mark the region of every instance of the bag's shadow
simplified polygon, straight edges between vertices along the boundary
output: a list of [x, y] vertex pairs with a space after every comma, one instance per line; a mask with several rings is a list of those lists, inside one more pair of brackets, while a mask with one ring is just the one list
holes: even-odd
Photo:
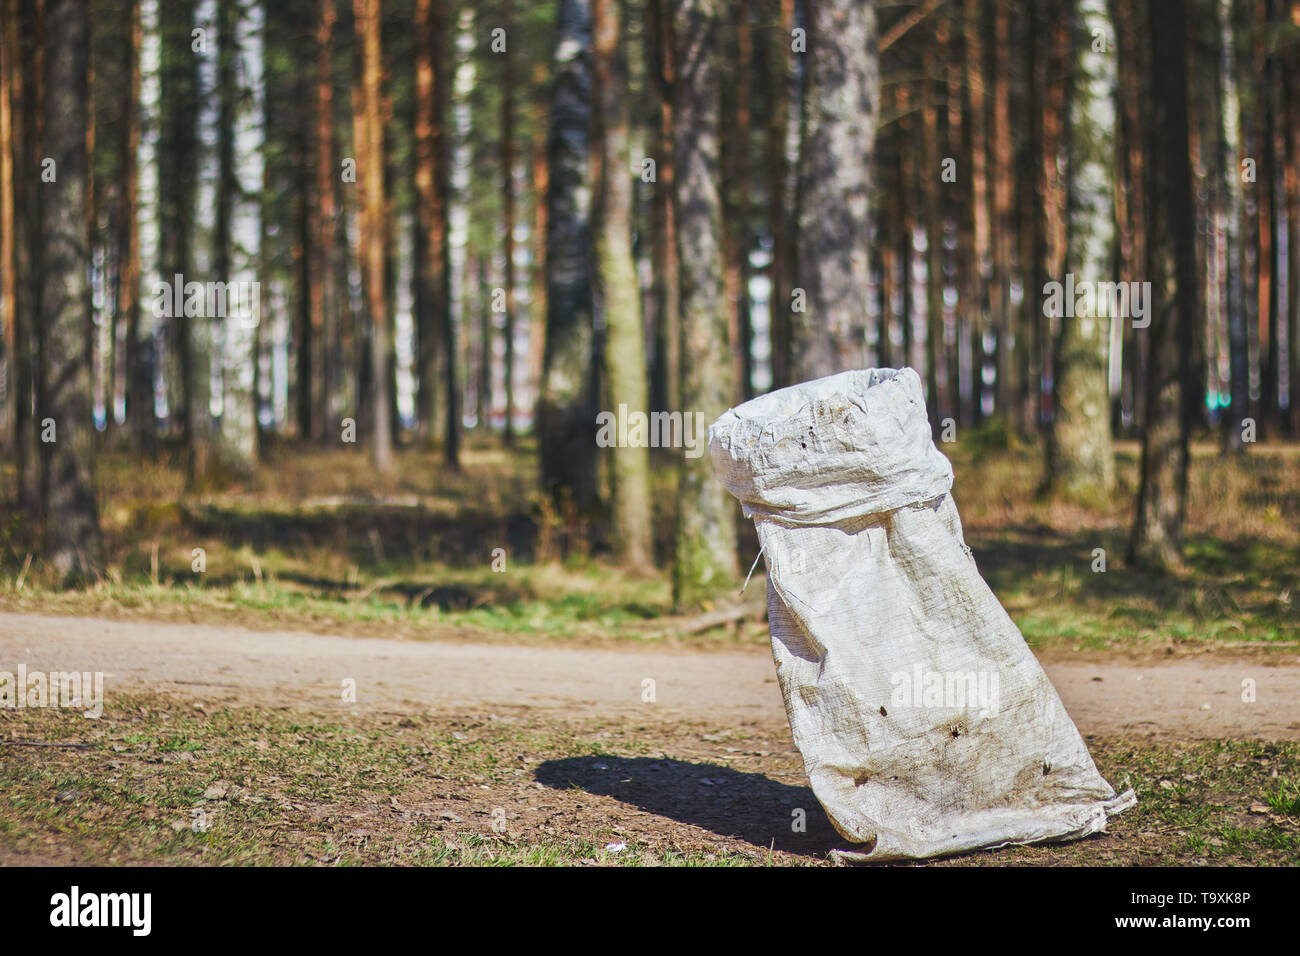
[[543, 762], [535, 772], [536, 781], [558, 790], [577, 788], [592, 794], [609, 796], [642, 810], [688, 824], [698, 826], [724, 837], [741, 839], [762, 850], [772, 849], [819, 858], [832, 849], [851, 847], [835, 830], [809, 787], [784, 784], [758, 773], [748, 773], [714, 765], [664, 758], [629, 758], [610, 755], [596, 755]]

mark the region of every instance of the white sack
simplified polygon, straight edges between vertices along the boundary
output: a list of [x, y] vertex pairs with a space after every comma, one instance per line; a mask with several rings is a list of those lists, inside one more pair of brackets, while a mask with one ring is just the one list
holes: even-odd
[[802, 755], [813, 790], [842, 837], [867, 846], [849, 859], [921, 858], [1004, 844], [1075, 839], [1102, 830], [1108, 817], [1136, 803], [1132, 790], [1119, 796], [1099, 774], [1080, 735], [1025, 641], [975, 567], [951, 493], [952, 467], [933, 444], [919, 376], [907, 368], [851, 371], [769, 393], [727, 412], [710, 427], [710, 451], [719, 478], [755, 522], [766, 563], [772, 651], [794, 741]]

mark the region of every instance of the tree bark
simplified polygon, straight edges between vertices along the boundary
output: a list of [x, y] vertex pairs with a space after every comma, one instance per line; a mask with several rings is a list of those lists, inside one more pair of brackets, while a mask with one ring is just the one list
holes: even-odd
[[382, 64], [380, 0], [354, 0], [354, 14], [362, 62], [361, 90], [362, 120], [360, 128], [364, 138], [358, 147], [358, 171], [363, 188], [364, 212], [360, 254], [364, 269], [371, 333], [369, 356], [371, 401], [371, 448], [375, 467], [383, 475], [393, 470], [393, 445], [390, 401], [389, 354], [391, 350], [385, 276], [385, 177], [382, 120]]
[[680, 348], [678, 271], [677, 267], [675, 211], [673, 204], [674, 174], [673, 138], [674, 134], [673, 107], [674, 57], [671, 0], [648, 0], [646, 36], [652, 48], [649, 58], [656, 105], [654, 132], [656, 179], [652, 200], [652, 264], [655, 294], [655, 364], [652, 376], [652, 401], [656, 408], [669, 410], [680, 409]]
[[320, 339], [315, 353], [319, 363], [319, 394], [312, 438], [323, 442], [333, 426], [333, 401], [336, 375], [335, 351], [339, 330], [339, 312], [336, 288], [336, 185], [339, 168], [335, 165], [333, 50], [337, 13], [334, 0], [321, 0], [316, 35], [317, 53], [314, 118], [316, 203], [311, 215], [312, 237], [312, 312], [319, 317]]
[[986, 352], [984, 339], [990, 330], [989, 298], [992, 275], [987, 168], [987, 118], [985, 105], [984, 56], [981, 35], [981, 8], [978, 0], [965, 0], [964, 19], [965, 59], [969, 105], [969, 133], [972, 233], [969, 251], [971, 258], [969, 267], [970, 299], [966, 307], [970, 354], [970, 387], [968, 421], [973, 424], [982, 419], [991, 403], [983, 375]]
[[790, 130], [791, 36], [794, 14], [794, 0], [776, 0], [769, 55], [771, 83], [768, 122], [765, 145], [768, 180], [768, 216], [773, 245], [771, 266], [770, 323], [773, 386], [782, 387], [793, 384], [792, 361], [793, 315], [791, 311], [791, 293], [793, 265], [792, 238], [789, 219], [787, 182], [789, 174], [787, 151]]
[[990, 296], [991, 317], [996, 326], [996, 411], [1009, 428], [1016, 428], [1027, 434], [1030, 428], [1021, 416], [1024, 406], [1019, 402], [1021, 387], [1015, 352], [1015, 317], [1011, 309], [1009, 293], [1013, 269], [1015, 226], [1013, 215], [1012, 149], [1014, 145], [1010, 117], [1010, 65], [1012, 53], [1009, 0], [996, 0], [994, 11], [994, 55], [992, 127], [993, 187], [993, 238], [994, 268]]
[[440, 109], [441, 93], [435, 63], [442, 53], [436, 46], [438, 35], [434, 0], [418, 0], [416, 7], [416, 114], [415, 133], [417, 205], [417, 227], [419, 234], [417, 271], [419, 286], [417, 325], [418, 416], [422, 432], [433, 442], [444, 427], [434, 419], [439, 409], [439, 364], [442, 347], [440, 324], [446, 320], [446, 303], [442, 301], [443, 247], [446, 241], [446, 224], [439, 179], [442, 158], [439, 154], [442, 117]]
[[[221, 105], [216, 241], [214, 271], [220, 282], [245, 283], [250, 295], [260, 272], [263, 227], [260, 198], [265, 184], [262, 145], [264, 141], [262, 26], [265, 22], [263, 8], [255, 4], [241, 9], [234, 0], [219, 0], [219, 37], [218, 82]], [[254, 304], [258, 313], [250, 315], [229, 307], [219, 320], [223, 324], [221, 447], [222, 463], [232, 471], [246, 475], [256, 468], [259, 453], [258, 402], [257, 387], [259, 300]]]
[[52, 440], [44, 443], [44, 512], [54, 518], [46, 526], [46, 556], [65, 585], [79, 584], [102, 573], [102, 546], [94, 488], [94, 431], [90, 337], [89, 239], [86, 210], [89, 159], [86, 149], [89, 0], [47, 0], [44, 13], [48, 49], [45, 58], [45, 147], [57, 163], [56, 181], [47, 185], [42, 209], [44, 242], [42, 322], [46, 338], [43, 375], [42, 430], [49, 423], [55, 430]]
[[1130, 563], [1164, 567], [1180, 565], [1187, 486], [1189, 401], [1185, 386], [1189, 378], [1190, 357], [1186, 347], [1198, 314], [1195, 248], [1195, 227], [1188, 143], [1187, 77], [1184, 26], [1186, 22], [1184, 0], [1168, 0], [1148, 24], [1151, 104], [1149, 181], [1148, 272], [1152, 282], [1148, 354], [1145, 367], [1146, 412], [1142, 427], [1141, 481], [1128, 553]]
[[[193, 278], [193, 244], [194, 208], [198, 171], [198, 148], [196, 118], [199, 110], [197, 60], [191, 47], [195, 8], [192, 0], [168, 0], [160, 5], [161, 85], [159, 152], [159, 221], [162, 238], [159, 251], [160, 272], [164, 282], [190, 282]], [[207, 350], [204, 346], [207, 318], [186, 315], [184, 309], [170, 319], [171, 342], [177, 361], [179, 407], [176, 411], [185, 452], [187, 479], [192, 484], [206, 472], [209, 453], [208, 417], [209, 397]]]
[[807, 380], [862, 365], [865, 358], [864, 305], [867, 299], [868, 269], [870, 170], [880, 100], [874, 6], [852, 0], [828, 0], [814, 4], [810, 12], [809, 52], [804, 61], [808, 76], [805, 110], [806, 131], [800, 159], [797, 283], [806, 292], [806, 309], [794, 313], [794, 377]]
[[[514, 105], [515, 87], [514, 57], [516, 48], [511, 40], [502, 57], [502, 73], [500, 119], [500, 140], [503, 236], [502, 252], [503, 256], [504, 318], [504, 388], [505, 414], [503, 441], [508, 447], [514, 443], [515, 380], [515, 349], [514, 345], [516, 309], [514, 273], [515, 245], [514, 235], [516, 206], [514, 185], [515, 137]], [[501, 26], [509, 32], [512, 26], [511, 0], [504, 0]]]
[[16, 432], [18, 405], [15, 378], [18, 369], [15, 296], [16, 291], [15, 226], [13, 159], [14, 139], [11, 115], [11, 74], [14, 69], [13, 59], [17, 48], [14, 18], [9, 0], [4, 0], [4, 22], [0, 29], [0, 326], [3, 330], [4, 356], [4, 403], [0, 411], [0, 423], [3, 427], [0, 445], [9, 455], [17, 455]]
[[598, 363], [593, 316], [591, 246], [591, 185], [587, 165], [592, 103], [590, 66], [591, 24], [589, 0], [559, 0], [555, 41], [555, 75], [550, 117], [547, 235], [547, 326], [542, 387], [537, 412], [543, 490], [561, 500], [567, 498], [579, 512], [589, 511], [597, 502], [595, 426]]
[[[1076, 15], [1082, 29], [1076, 38], [1068, 133], [1071, 192], [1068, 211], [1069, 231], [1066, 266], [1078, 282], [1109, 282], [1114, 259], [1114, 126], [1115, 54], [1111, 47], [1113, 30], [1104, 0], [1077, 0]], [[1122, 317], [1102, 315], [1100, 301], [1089, 314], [1071, 308], [1061, 317], [1054, 364], [1056, 393], [1055, 440], [1046, 444], [1057, 456], [1048, 460], [1046, 482], [1074, 493], [1108, 493], [1114, 488], [1114, 465], [1109, 422], [1107, 380], [1110, 323], [1125, 321]], [[1099, 31], [1107, 48], [1098, 51], [1092, 46]]]
[[[679, 0], [673, 20], [677, 39], [676, 130], [676, 196], [681, 303], [683, 408], [686, 414], [699, 413], [709, 423], [730, 406], [734, 391], [728, 334], [728, 311], [723, 284], [721, 201], [719, 194], [719, 43], [722, 24], [716, 0]], [[707, 456], [685, 458], [680, 472], [673, 580], [674, 605], [680, 610], [733, 585], [738, 575], [736, 552], [736, 514], [726, 493], [713, 474]]]
[[[594, 91], [601, 131], [600, 215], [596, 240], [596, 253], [606, 330], [605, 367], [611, 409], [648, 413], [647, 374], [640, 291], [632, 250], [633, 196], [629, 160], [625, 64], [619, 52], [621, 28], [617, 0], [593, 0], [594, 51]], [[630, 445], [611, 449], [613, 539], [617, 559], [627, 567], [649, 567], [653, 560], [649, 449]]]

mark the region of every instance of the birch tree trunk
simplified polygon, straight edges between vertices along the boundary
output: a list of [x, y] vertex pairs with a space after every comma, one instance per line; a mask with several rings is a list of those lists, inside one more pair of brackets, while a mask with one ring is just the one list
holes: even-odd
[[263, 49], [264, 8], [255, 3], [240, 9], [234, 0], [222, 0], [237, 8], [229, 11], [230, 63], [232, 86], [222, 92], [235, 98], [231, 106], [233, 129], [226, 162], [230, 164], [227, 176], [229, 223], [228, 275], [217, 277], [234, 290], [243, 290], [241, 307], [231, 307], [232, 292], [228, 293], [226, 311], [220, 320], [224, 337], [222, 372], [222, 452], [227, 466], [243, 474], [255, 469], [259, 456], [256, 388], [257, 330], [260, 319], [259, 269], [261, 262], [262, 220], [260, 199], [264, 180]]
[[[1067, 270], [1075, 274], [1075, 284], [1113, 281], [1115, 227], [1113, 189], [1116, 115], [1114, 31], [1104, 0], [1077, 0], [1074, 75], [1068, 133], [1071, 188], [1068, 209]], [[1055, 441], [1046, 444], [1058, 454], [1047, 463], [1047, 481], [1073, 493], [1106, 493], [1114, 488], [1114, 462], [1110, 431], [1107, 379], [1110, 324], [1125, 319], [1101, 315], [1100, 300], [1089, 315], [1072, 308], [1061, 318], [1054, 365], [1056, 391]]]

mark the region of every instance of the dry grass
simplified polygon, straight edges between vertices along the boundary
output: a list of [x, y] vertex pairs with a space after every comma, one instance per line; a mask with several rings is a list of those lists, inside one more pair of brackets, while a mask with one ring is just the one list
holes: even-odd
[[[107, 454], [99, 469], [101, 507], [110, 563], [107, 579], [83, 592], [59, 592], [38, 559], [26, 569], [22, 527], [0, 525], [0, 609], [221, 622], [253, 627], [534, 641], [672, 640], [674, 633], [666, 575], [652, 569], [621, 570], [609, 564], [604, 524], [559, 513], [536, 494], [536, 453], [526, 442], [514, 451], [470, 443], [462, 472], [449, 474], [431, 451], [406, 449], [390, 479], [377, 477], [362, 449], [271, 448], [265, 465], [251, 481], [218, 480], [187, 492], [178, 468]], [[1119, 447], [1117, 492], [1103, 500], [1039, 499], [1037, 454], [986, 431], [943, 449], [955, 461], [957, 502], [981, 569], [1033, 645], [1060, 650], [1125, 647], [1145, 649], [1243, 642], [1282, 644], [1300, 639], [1294, 604], [1300, 576], [1300, 446], [1257, 446], [1246, 456], [1225, 460], [1210, 446], [1196, 446], [1189, 490], [1187, 568], [1157, 575], [1123, 566], [1136, 474], [1136, 446]], [[654, 504], [660, 561], [669, 555], [674, 506], [671, 468], [656, 471]], [[763, 642], [763, 627], [747, 625], [689, 637], [692, 643]], [[744, 571], [758, 550], [750, 524], [741, 520]], [[1105, 550], [1106, 574], [1094, 572], [1096, 548]], [[754, 580], [746, 597], [761, 600], [762, 580]]]

